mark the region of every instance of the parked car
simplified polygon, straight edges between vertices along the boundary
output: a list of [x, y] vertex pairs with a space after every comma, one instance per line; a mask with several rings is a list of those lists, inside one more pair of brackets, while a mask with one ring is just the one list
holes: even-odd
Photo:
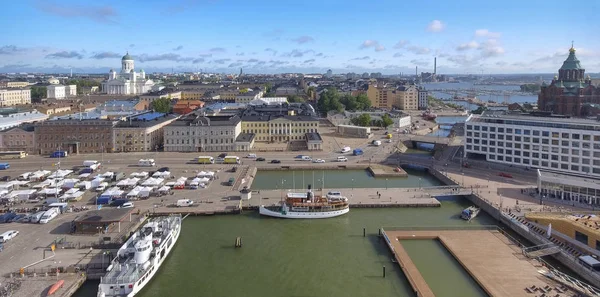
[[224, 159], [227, 155], [227, 153], [222, 153], [218, 155], [218, 158], [220, 158]]
[[298, 155], [294, 158], [297, 159], [303, 159], [301, 158], [305, 155]]
[[124, 203], [120, 206], [117, 208], [133, 208], [134, 206], [133, 202], [126, 202]]
[[169, 168], [170, 167], [163, 167], [159, 169], [158, 168], [157, 172], [166, 172], [170, 171]]
[[262, 157], [260, 157], [255, 160], [257, 161], [265, 161], [266, 159]]
[[278, 164], [282, 162], [279, 160], [271, 160], [271, 162], [269, 163], [276, 164]]
[[11, 178], [11, 177], [7, 175], [8, 176], [4, 176], [0, 178], [0, 182], [1, 181], [5, 182], [10, 180]]
[[235, 173], [236, 171], [237, 173], [237, 167], [232, 167], [231, 170], [231, 172]]
[[19, 231], [14, 230], [10, 230], [0, 234], [0, 243], [3, 243], [8, 241], [14, 238], [15, 237], [19, 234]]
[[498, 175], [502, 177], [508, 178], [512, 178], [514, 177], [510, 174], [502, 172], [501, 171]]
[[250, 158], [257, 158], [257, 155], [253, 153], [249, 154], [245, 157]]
[[316, 163], [325, 163], [325, 160], [321, 159], [315, 159], [311, 162]]

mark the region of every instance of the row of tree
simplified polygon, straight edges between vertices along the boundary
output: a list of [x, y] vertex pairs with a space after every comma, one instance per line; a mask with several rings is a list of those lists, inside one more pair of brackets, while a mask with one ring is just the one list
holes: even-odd
[[371, 116], [370, 115], [365, 113], [358, 116], [350, 119], [351, 123], [358, 126], [362, 126], [364, 127], [371, 126], [388, 127], [392, 125], [393, 124], [393, 120], [391, 118], [388, 114], [383, 115], [381, 119], [379, 120], [372, 120]]
[[101, 83], [97, 81], [93, 80], [79, 79], [72, 79], [65, 82], [66, 85], [76, 85], [77, 87], [77, 94], [83, 94], [85, 89], [85, 91], [88, 91], [93, 87], [98, 86], [96, 87], [101, 87]]
[[318, 102], [317, 107], [321, 112], [326, 113], [330, 111], [336, 111], [340, 112], [344, 110], [353, 111], [367, 110], [371, 107], [371, 103], [366, 94], [359, 94], [358, 96], [354, 96], [347, 94], [340, 94], [337, 90], [333, 88], [329, 88], [322, 93]]
[[539, 92], [541, 89], [541, 85], [539, 84], [522, 84], [524, 85], [520, 85], [520, 90], [523, 92], [531, 92], [529, 93]]

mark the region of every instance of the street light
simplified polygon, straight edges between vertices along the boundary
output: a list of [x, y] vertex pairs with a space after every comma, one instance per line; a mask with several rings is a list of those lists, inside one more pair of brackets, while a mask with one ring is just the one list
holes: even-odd
[[354, 190], [354, 179], [352, 179], [352, 190]]
[[388, 178], [384, 179], [386, 180], [386, 191], [388, 188]]

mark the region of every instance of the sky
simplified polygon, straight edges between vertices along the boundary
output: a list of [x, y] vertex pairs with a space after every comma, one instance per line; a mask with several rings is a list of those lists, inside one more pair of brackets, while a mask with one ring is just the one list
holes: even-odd
[[386, 74], [414, 74], [417, 66], [419, 72], [433, 72], [434, 57], [437, 57], [437, 74], [476, 74], [555, 73], [567, 56], [573, 41], [576, 53], [587, 72], [600, 72], [600, 23], [597, 16], [600, 6], [599, 0], [581, 0], [576, 3], [565, 0], [518, 0], [488, 1], [474, 0], [366, 1], [348, 0], [302, 1], [280, 0], [126, 0], [97, 0], [93, 1], [57, 0], [20, 0], [4, 6], [0, 13], [0, 72], [52, 72], [105, 73], [110, 69], [121, 70], [120, 59], [127, 51], [134, 57], [136, 70], [171, 72], [193, 71], [239, 73], [241, 67], [245, 73], [273, 73], [288, 72], [323, 73], [329, 69], [336, 73], [380, 72]]

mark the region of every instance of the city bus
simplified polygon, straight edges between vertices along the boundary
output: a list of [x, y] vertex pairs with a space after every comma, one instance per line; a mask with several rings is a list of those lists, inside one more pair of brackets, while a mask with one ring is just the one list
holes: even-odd
[[28, 154], [24, 151], [6, 151], [4, 152], [0, 152], [0, 159], [16, 159], [25, 158]]

